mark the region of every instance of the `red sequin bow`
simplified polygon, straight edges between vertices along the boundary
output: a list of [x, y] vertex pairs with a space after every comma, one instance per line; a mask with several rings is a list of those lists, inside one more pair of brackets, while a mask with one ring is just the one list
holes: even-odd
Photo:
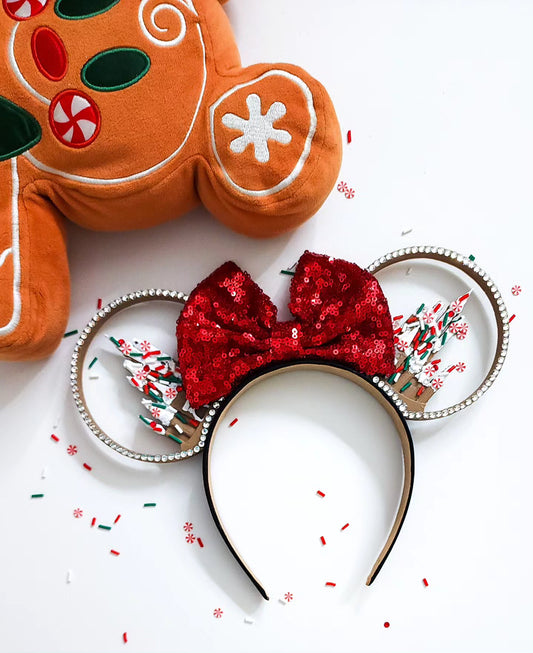
[[291, 284], [289, 308], [295, 320], [284, 322], [277, 321], [277, 308], [253, 280], [233, 262], [226, 262], [198, 285], [189, 298], [177, 322], [179, 365], [187, 397], [192, 407], [198, 407], [225, 396], [248, 373], [271, 362], [310, 358], [343, 362], [368, 375], [390, 375], [394, 370], [393, 326], [387, 302], [375, 277], [353, 263], [305, 251], [299, 261]]

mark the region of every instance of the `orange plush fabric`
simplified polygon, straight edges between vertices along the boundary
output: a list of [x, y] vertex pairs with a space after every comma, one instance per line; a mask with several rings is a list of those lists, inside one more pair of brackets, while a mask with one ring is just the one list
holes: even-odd
[[0, 318], [0, 359], [29, 359], [48, 355], [58, 344], [68, 319], [69, 277], [62, 222], [66, 218], [94, 230], [128, 230], [151, 226], [178, 217], [202, 202], [216, 218], [235, 231], [255, 237], [273, 236], [297, 227], [319, 209], [335, 183], [341, 159], [341, 137], [335, 111], [325, 89], [301, 68], [285, 64], [259, 64], [243, 68], [221, 0], [1, 0], [0, 13]]

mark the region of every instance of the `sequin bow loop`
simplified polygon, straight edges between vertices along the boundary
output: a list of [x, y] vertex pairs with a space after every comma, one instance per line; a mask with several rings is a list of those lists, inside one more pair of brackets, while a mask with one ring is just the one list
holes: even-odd
[[306, 251], [299, 261], [291, 284], [289, 308], [295, 320], [278, 323], [276, 306], [248, 275], [232, 262], [225, 263], [198, 285], [191, 295], [178, 320], [177, 329], [179, 364], [187, 397], [192, 407], [198, 407], [228, 394], [242, 378], [252, 371], [273, 362], [309, 358], [334, 360], [352, 365], [357, 370], [367, 374], [390, 375], [394, 370], [393, 328], [387, 302], [377, 281], [372, 275], [355, 264]]

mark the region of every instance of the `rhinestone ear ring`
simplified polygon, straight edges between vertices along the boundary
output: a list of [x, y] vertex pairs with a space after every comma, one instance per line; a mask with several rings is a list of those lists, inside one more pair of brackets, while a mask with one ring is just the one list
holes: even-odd
[[488, 274], [471, 257], [462, 255], [452, 250], [433, 246], [415, 246], [394, 251], [387, 254], [374, 261], [367, 269], [370, 273], [375, 274], [397, 263], [415, 259], [426, 259], [439, 261], [458, 269], [472, 279], [481, 288], [491, 304], [497, 327], [497, 343], [495, 352], [489, 372], [479, 386], [466, 398], [462, 401], [442, 410], [432, 411], [425, 411], [425, 402], [418, 399], [414, 394], [412, 385], [405, 390], [405, 377], [401, 375], [397, 381], [392, 379], [385, 380], [376, 376], [373, 380], [383, 389], [391, 389], [398, 394], [408, 409], [403, 413], [408, 420], [431, 420], [448, 416], [466, 408], [479, 399], [492, 385], [499, 373], [505, 360], [507, 353], [509, 340], [509, 321], [507, 309], [500, 292]]
[[179, 451], [172, 453], [150, 454], [135, 451], [116, 442], [96, 421], [87, 405], [84, 391], [83, 378], [83, 370], [88, 349], [90, 344], [100, 329], [112, 316], [129, 307], [155, 300], [172, 302], [182, 307], [188, 299], [187, 295], [181, 292], [158, 289], [149, 289], [130, 293], [114, 300], [104, 307], [96, 312], [82, 332], [76, 344], [72, 357], [70, 378], [71, 388], [76, 405], [83, 421], [92, 433], [102, 442], [116, 452], [128, 458], [151, 463], [165, 463], [178, 462], [200, 453], [204, 449], [207, 431], [204, 425], [212, 419], [213, 407], [209, 410], [204, 420], [195, 428], [187, 442]]

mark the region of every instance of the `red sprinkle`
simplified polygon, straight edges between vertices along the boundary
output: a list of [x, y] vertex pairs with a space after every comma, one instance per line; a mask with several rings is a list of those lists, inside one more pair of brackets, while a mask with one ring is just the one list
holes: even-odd
[[149, 351], [144, 354], [142, 358], [143, 358], [143, 360], [149, 357], [160, 355], [161, 355], [162, 352], [160, 350], [156, 350], [154, 351]]
[[94, 526], [96, 522], [96, 518], [94, 516], [91, 522], [91, 527], [95, 527]]
[[83, 467], [89, 471], [93, 470], [91, 469], [93, 468], [86, 463], [85, 464], [84, 462]]
[[318, 490], [316, 494], [320, 496], [321, 497], [325, 497], [325, 495], [322, 491]]
[[516, 315], [514, 314], [509, 318], [508, 322], [510, 323], [515, 319]]
[[110, 553], [116, 556], [119, 556], [120, 554], [121, 553], [115, 550], [110, 550]]
[[115, 525], [118, 522], [121, 517], [121, 516], [119, 513], [114, 521]]
[[127, 643], [128, 641], [127, 632], [124, 632], [123, 635], [123, 639], [124, 643]]
[[228, 425], [231, 427], [235, 425], [238, 421], [238, 418], [236, 418]]
[[347, 141], [349, 145], [352, 141], [352, 137], [351, 130], [348, 130], [347, 135]]
[[389, 628], [390, 627], [390, 623], [389, 622], [385, 622], [384, 625], [385, 628]]
[[325, 585], [328, 586], [335, 587], [336, 585], [336, 583], [330, 582], [326, 582]]
[[323, 545], [326, 545], [326, 541], [324, 537], [322, 536], [321, 535], [320, 539]]
[[198, 537], [197, 540], [198, 543], [201, 548], [205, 547], [204, 546], [203, 542], [202, 542], [201, 538]]
[[52, 434], [50, 438], [56, 442], [60, 441], [59, 440], [59, 437], [58, 437], [54, 434]]
[[97, 310], [100, 310], [102, 307], [102, 299], [100, 298], [98, 298], [97, 305]]
[[345, 530], [348, 526], [349, 528], [349, 523], [346, 523], [341, 529], [341, 530]]
[[425, 579], [424, 577], [423, 582], [426, 587], [428, 586], [428, 582], [426, 578]]

